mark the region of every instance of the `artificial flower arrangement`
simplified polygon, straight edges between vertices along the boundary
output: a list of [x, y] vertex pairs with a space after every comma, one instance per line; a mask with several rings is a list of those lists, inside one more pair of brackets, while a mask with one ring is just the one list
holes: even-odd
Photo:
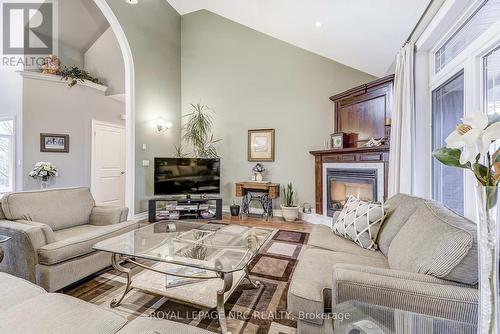
[[259, 173], [263, 173], [265, 170], [264, 166], [262, 165], [264, 164], [258, 163], [252, 168], [253, 173], [254, 172]]
[[45, 182], [49, 180], [52, 177], [58, 176], [58, 169], [53, 163], [40, 161], [35, 164], [34, 168], [30, 171], [29, 176], [35, 179], [44, 181]]
[[473, 172], [478, 182], [484, 186], [497, 186], [500, 181], [500, 148], [492, 153], [490, 149], [492, 142], [500, 138], [500, 115], [496, 114], [490, 116], [480, 113], [475, 113], [467, 117], [462, 119], [462, 124], [457, 125], [456, 129], [445, 140], [447, 146], [433, 152], [433, 156], [442, 163], [448, 166], [468, 169]]

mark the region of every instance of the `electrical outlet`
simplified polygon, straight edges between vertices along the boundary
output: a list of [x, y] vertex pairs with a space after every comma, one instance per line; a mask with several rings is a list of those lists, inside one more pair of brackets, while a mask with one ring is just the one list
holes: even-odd
[[144, 167], [149, 167], [150, 165], [150, 160], [143, 160], [142, 165]]

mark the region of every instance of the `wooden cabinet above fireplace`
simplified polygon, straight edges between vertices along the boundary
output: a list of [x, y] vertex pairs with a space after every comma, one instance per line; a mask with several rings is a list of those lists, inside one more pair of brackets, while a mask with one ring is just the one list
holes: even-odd
[[[335, 95], [330, 98], [335, 104], [335, 133], [342, 132], [346, 133], [348, 139], [345, 148], [341, 149], [317, 150], [310, 152], [315, 158], [316, 213], [323, 214], [324, 189], [323, 170], [324, 164], [339, 163], [352, 163], [354, 169], [356, 164], [379, 163], [384, 165], [384, 180], [380, 180], [384, 185], [384, 200], [387, 196], [387, 190], [389, 154], [390, 150], [389, 144], [393, 86], [394, 76], [392, 75], [351, 89], [345, 92]], [[371, 139], [386, 139], [383, 146], [369, 147], [363, 145]]]

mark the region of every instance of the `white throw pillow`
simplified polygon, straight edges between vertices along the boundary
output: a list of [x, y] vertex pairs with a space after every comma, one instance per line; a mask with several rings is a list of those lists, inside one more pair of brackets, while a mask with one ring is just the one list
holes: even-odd
[[361, 247], [366, 249], [373, 250], [377, 249], [376, 239], [382, 223], [385, 218], [385, 213], [384, 206], [379, 203], [369, 203], [350, 196], [347, 200], [342, 211], [341, 211], [332, 227], [332, 231], [336, 234], [345, 238], [353, 241]]

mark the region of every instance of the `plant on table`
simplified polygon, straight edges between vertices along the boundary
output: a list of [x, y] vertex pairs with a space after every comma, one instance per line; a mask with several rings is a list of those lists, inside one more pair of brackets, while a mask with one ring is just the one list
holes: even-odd
[[296, 194], [292, 182], [282, 187], [282, 194], [284, 202], [281, 206], [283, 217], [286, 221], [295, 221], [298, 217], [300, 207], [297, 205], [295, 203]]
[[480, 113], [476, 113], [465, 118], [445, 140], [447, 146], [432, 153], [437, 160], [448, 166], [470, 170], [474, 175], [477, 181], [476, 190], [476, 201], [479, 220], [477, 226], [478, 232], [479, 266], [480, 311], [479, 322], [480, 333], [496, 333], [500, 332], [499, 319], [499, 292], [498, 287], [499, 273], [499, 251], [498, 226], [499, 222], [498, 187], [500, 180], [500, 150], [498, 145], [491, 144], [500, 138], [500, 114], [487, 115]]

